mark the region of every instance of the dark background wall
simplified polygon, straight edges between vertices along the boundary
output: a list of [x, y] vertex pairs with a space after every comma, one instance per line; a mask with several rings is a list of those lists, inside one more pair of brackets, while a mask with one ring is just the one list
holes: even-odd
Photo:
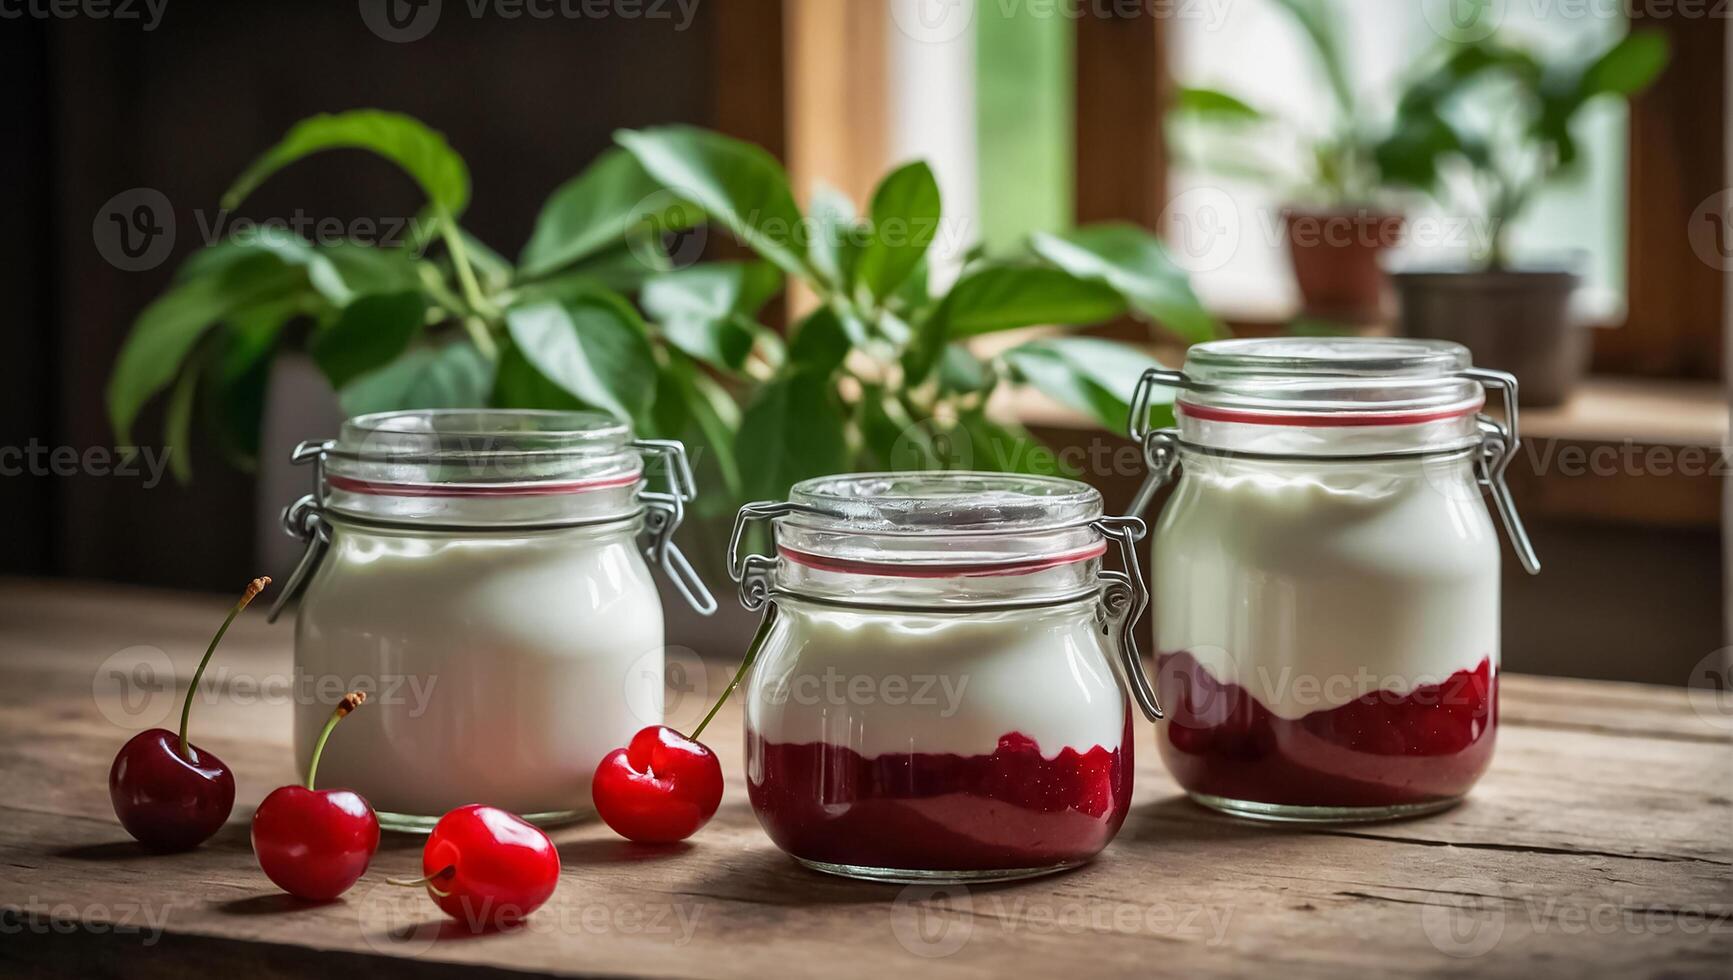
[[[668, 18], [504, 19], [495, 8], [475, 19], [467, 2], [448, 0], [432, 33], [408, 44], [382, 40], [365, 25], [354, 2], [251, 4], [170, 0], [160, 25], [147, 33], [138, 23], [26, 19], [1, 21], [0, 190], [7, 202], [0, 231], [0, 295], [7, 299], [6, 347], [0, 355], [0, 446], [113, 446], [102, 395], [110, 367], [134, 315], [168, 283], [178, 262], [203, 244], [202, 224], [216, 221], [218, 195], [248, 162], [298, 119], [317, 112], [376, 106], [415, 114], [443, 133], [470, 163], [476, 193], [464, 223], [508, 256], [519, 249], [545, 196], [608, 145], [614, 128], [678, 121], [714, 126], [718, 109], [714, 53], [720, 4], [700, 3], [688, 30]], [[34, 476], [0, 479], [0, 511], [5, 514], [0, 570], [218, 589], [254, 572], [253, 481], [224, 463], [208, 445], [194, 444], [195, 481], [183, 491], [170, 478], [147, 490], [143, 478]], [[413, 215], [421, 202], [413, 185], [392, 166], [357, 152], [335, 152], [307, 161], [265, 184], [241, 212], [257, 219], [311, 216], [398, 218]], [[103, 259], [92, 238], [93, 219], [114, 194], [140, 187], [161, 190], [175, 212], [176, 240], [168, 261], [145, 271], [122, 271]], [[135, 430], [139, 443], [161, 443], [161, 404], [148, 408]]]

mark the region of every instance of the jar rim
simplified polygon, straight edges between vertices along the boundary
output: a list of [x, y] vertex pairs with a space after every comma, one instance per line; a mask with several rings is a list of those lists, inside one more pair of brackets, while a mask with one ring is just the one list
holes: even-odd
[[1319, 338], [1290, 337], [1222, 340], [1196, 345], [1187, 352], [1184, 389], [1175, 401], [1176, 411], [1206, 420], [1247, 424], [1310, 426], [1394, 426], [1420, 424], [1476, 414], [1485, 405], [1482, 384], [1467, 374], [1473, 365], [1468, 349], [1454, 342], [1416, 339], [1349, 337]]
[[892, 536], [1014, 535], [1076, 527], [1102, 516], [1102, 498], [1098, 490], [1081, 482], [1059, 477], [974, 471], [921, 471], [841, 474], [805, 480], [794, 485], [788, 498], [794, 509], [783, 521], [814, 530]]

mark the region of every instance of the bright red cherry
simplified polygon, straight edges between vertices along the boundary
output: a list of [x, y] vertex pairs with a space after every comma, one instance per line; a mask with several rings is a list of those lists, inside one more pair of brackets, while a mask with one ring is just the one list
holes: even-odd
[[491, 806], [471, 804], [447, 812], [433, 828], [423, 851], [424, 878], [413, 884], [424, 884], [432, 900], [448, 915], [476, 931], [510, 927], [530, 915], [552, 895], [559, 879], [560, 859], [551, 839], [540, 829], [510, 813]]
[[367, 699], [364, 691], [347, 694], [338, 705], [316, 741], [304, 785], [281, 786], [266, 797], [254, 813], [251, 836], [258, 862], [271, 881], [293, 896], [314, 901], [330, 901], [348, 890], [365, 872], [380, 840], [380, 827], [371, 806], [357, 794], [347, 789], [315, 791], [315, 774], [325, 745], [338, 722]]
[[182, 711], [179, 734], [159, 728], [142, 731], [127, 741], [115, 758], [109, 774], [110, 800], [124, 829], [146, 847], [163, 852], [194, 848], [218, 832], [232, 811], [236, 783], [225, 763], [188, 741], [190, 710], [204, 670], [234, 618], [272, 581], [268, 577], [254, 578], [212, 639], [193, 676]]
[[686, 839], [707, 823], [717, 810], [723, 794], [723, 779], [719, 760], [707, 746], [666, 726], [649, 726], [636, 733], [627, 747], [610, 752], [599, 764], [592, 783], [593, 800], [599, 815], [611, 828], [625, 838], [641, 843], [670, 843]]

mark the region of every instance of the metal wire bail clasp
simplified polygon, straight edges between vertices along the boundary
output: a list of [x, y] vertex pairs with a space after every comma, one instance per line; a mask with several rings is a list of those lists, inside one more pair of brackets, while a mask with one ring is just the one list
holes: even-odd
[[1151, 368], [1143, 374], [1134, 392], [1128, 415], [1128, 436], [1140, 444], [1149, 472], [1128, 509], [1128, 515], [1141, 518], [1158, 491], [1171, 479], [1178, 462], [1178, 430], [1173, 428], [1153, 429], [1148, 424], [1148, 416], [1155, 389], [1161, 386], [1184, 388], [1191, 384], [1184, 372], [1163, 368]]
[[1539, 574], [1541, 563], [1518, 513], [1507, 483], [1506, 472], [1521, 446], [1518, 411], [1518, 380], [1507, 372], [1481, 368], [1469, 368], [1462, 372], [1463, 376], [1477, 381], [1490, 391], [1497, 390], [1500, 394], [1504, 412], [1503, 422], [1483, 412], [1477, 416], [1483, 435], [1481, 453], [1476, 460], [1477, 482], [1490, 490], [1496, 508], [1517, 556], [1528, 574]]
[[1135, 640], [1136, 623], [1149, 604], [1150, 594], [1136, 554], [1136, 543], [1144, 537], [1147, 525], [1140, 519], [1135, 517], [1103, 517], [1091, 524], [1099, 533], [1118, 544], [1123, 571], [1103, 569], [1099, 574], [1103, 583], [1101, 591], [1102, 625], [1111, 635], [1115, 633], [1124, 673], [1131, 695], [1149, 721], [1159, 721], [1164, 714], [1156, 692], [1143, 666]]
[[631, 446], [647, 456], [660, 459], [667, 490], [642, 490], [639, 495], [645, 506], [645, 542], [643, 549], [646, 559], [661, 568], [676, 589], [693, 609], [705, 616], [713, 615], [719, 607], [717, 602], [684, 554], [673, 540], [673, 536], [683, 521], [685, 505], [696, 498], [696, 484], [685, 448], [678, 440], [633, 440]]
[[267, 623], [275, 623], [288, 602], [304, 588], [321, 561], [330, 543], [330, 527], [324, 519], [324, 468], [326, 455], [334, 448], [335, 442], [326, 440], [310, 440], [298, 444], [290, 457], [293, 465], [313, 464], [313, 491], [301, 497], [284, 509], [279, 520], [285, 533], [304, 542], [306, 547], [301, 558], [267, 613]]
[[730, 577], [738, 586], [739, 601], [745, 609], [755, 611], [764, 607], [769, 598], [771, 576], [777, 563], [776, 557], [758, 554], [742, 554], [745, 536], [750, 525], [756, 521], [771, 522], [778, 518], [801, 509], [798, 505], [784, 501], [765, 500], [745, 504], [737, 514], [728, 543], [727, 564]]

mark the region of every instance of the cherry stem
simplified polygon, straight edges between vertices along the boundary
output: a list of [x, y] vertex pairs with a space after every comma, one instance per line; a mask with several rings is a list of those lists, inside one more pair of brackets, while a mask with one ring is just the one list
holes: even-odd
[[385, 878], [386, 882], [390, 885], [400, 887], [424, 887], [441, 897], [447, 897], [450, 893], [434, 887], [432, 882], [455, 874], [456, 866], [451, 865], [437, 872], [415, 879]]
[[743, 679], [745, 674], [755, 661], [764, 644], [775, 617], [773, 611], [764, 617], [739, 667], [728, 685], [690, 736], [691, 741], [697, 741], [707, 726]]
[[272, 580], [268, 577], [259, 577], [251, 581], [212, 639], [194, 673], [183, 707], [179, 731], [179, 749], [181, 756], [191, 763], [192, 759], [188, 737], [191, 706], [204, 672], [216, 649], [229, 627], [238, 615]]
[[337, 705], [322, 730], [314, 746], [304, 785], [311, 792], [315, 787], [315, 775], [323, 752], [327, 742], [338, 722], [357, 707], [366, 701], [367, 695], [361, 691], [354, 691], [346, 695]]

